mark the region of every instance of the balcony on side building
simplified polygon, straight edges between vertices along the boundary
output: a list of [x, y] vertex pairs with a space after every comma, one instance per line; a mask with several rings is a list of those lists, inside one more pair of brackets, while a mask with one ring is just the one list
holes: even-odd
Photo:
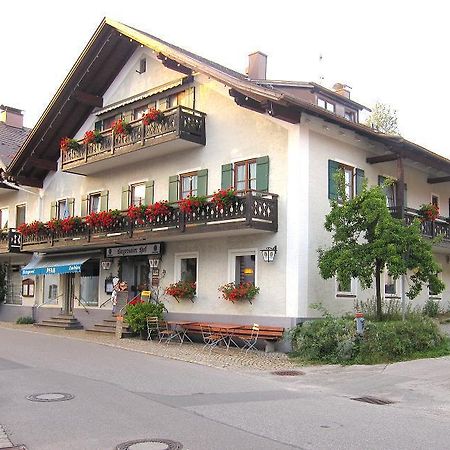
[[217, 238], [233, 235], [239, 235], [269, 232], [276, 232], [278, 228], [278, 195], [263, 192], [249, 191], [235, 197], [232, 202], [223, 206], [219, 206], [213, 203], [210, 196], [204, 205], [194, 210], [189, 214], [181, 212], [177, 207], [170, 208], [169, 212], [161, 215], [150, 221], [143, 222], [129, 218], [126, 212], [122, 212], [110, 227], [90, 227], [84, 218], [78, 227], [69, 232], [53, 232], [47, 229], [43, 229], [36, 234], [23, 236], [22, 243], [22, 251], [28, 252], [39, 251], [51, 252], [63, 249], [72, 250], [84, 248], [99, 248], [123, 245], [143, 244], [152, 242], [200, 238], [200, 237]]
[[61, 150], [62, 171], [86, 175], [118, 167], [124, 163], [128, 164], [175, 152], [206, 145], [205, 114], [186, 107], [179, 106], [165, 111], [163, 121], [150, 123], [146, 126], [141, 118], [130, 122], [131, 130], [129, 134], [115, 134], [111, 128], [101, 132], [103, 140], [99, 143], [84, 144], [83, 140], [79, 140], [80, 147], [76, 149]]

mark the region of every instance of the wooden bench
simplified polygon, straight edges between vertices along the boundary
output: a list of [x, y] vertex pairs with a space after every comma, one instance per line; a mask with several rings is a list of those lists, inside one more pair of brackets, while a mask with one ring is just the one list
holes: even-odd
[[[282, 327], [265, 326], [259, 325], [259, 329], [258, 340], [264, 340], [266, 343], [265, 352], [273, 352], [275, 349], [275, 342], [283, 338], [285, 329]], [[211, 331], [217, 333], [223, 332], [218, 323], [199, 322], [185, 325], [184, 327], [189, 333], [196, 334], [202, 334], [202, 327], [210, 327]], [[241, 337], [248, 338], [253, 334], [253, 325], [240, 325], [236, 328], [230, 330], [230, 335], [237, 338]]]

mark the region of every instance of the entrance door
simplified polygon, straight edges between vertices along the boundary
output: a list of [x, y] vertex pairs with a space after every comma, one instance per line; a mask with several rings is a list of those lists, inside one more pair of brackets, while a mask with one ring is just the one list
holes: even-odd
[[149, 265], [147, 261], [145, 262], [139, 262], [134, 265], [134, 286], [135, 288], [134, 295], [136, 295], [143, 290], [148, 290], [149, 276]]
[[75, 283], [75, 273], [64, 274], [65, 280], [65, 290], [64, 295], [63, 314], [68, 315], [73, 314], [75, 291], [74, 293]]
[[143, 290], [147, 290], [149, 283], [149, 264], [147, 258], [131, 257], [123, 262], [122, 269], [122, 279], [128, 283], [129, 294], [129, 298], [132, 299], [137, 295]]

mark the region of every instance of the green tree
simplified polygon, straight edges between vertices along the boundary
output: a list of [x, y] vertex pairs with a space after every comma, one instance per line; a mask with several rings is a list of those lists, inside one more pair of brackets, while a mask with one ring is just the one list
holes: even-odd
[[377, 102], [373, 108], [372, 112], [366, 121], [366, 125], [378, 131], [388, 134], [400, 135], [398, 125], [397, 111], [390, 106], [381, 102]]
[[325, 279], [336, 277], [341, 283], [348, 285], [352, 278], [358, 278], [363, 288], [370, 288], [375, 280], [377, 315], [378, 319], [382, 320], [382, 299], [381, 276], [385, 269], [395, 280], [405, 274], [409, 279], [409, 290], [405, 293], [411, 300], [418, 296], [424, 284], [439, 294], [446, 287], [437, 275], [443, 270], [435, 261], [432, 252], [432, 243], [422, 237], [419, 220], [408, 226], [392, 216], [387, 206], [383, 186], [368, 187], [365, 181], [361, 194], [349, 199], [345, 196], [345, 184], [343, 174], [339, 173], [336, 177], [340, 201], [332, 200], [331, 211], [325, 218], [325, 229], [333, 234], [333, 242], [331, 247], [327, 249], [319, 248], [319, 258], [318, 265], [321, 275]]

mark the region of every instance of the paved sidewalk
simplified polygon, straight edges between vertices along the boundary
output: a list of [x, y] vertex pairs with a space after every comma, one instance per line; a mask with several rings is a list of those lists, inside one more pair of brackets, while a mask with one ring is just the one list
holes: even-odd
[[182, 345], [175, 343], [165, 344], [137, 339], [124, 338], [119, 340], [113, 334], [91, 333], [81, 330], [68, 330], [37, 327], [30, 325], [19, 325], [8, 322], [0, 322], [0, 327], [76, 339], [83, 340], [100, 344], [139, 352], [161, 357], [168, 358], [214, 367], [246, 370], [267, 371], [286, 370], [299, 368], [294, 362], [290, 361], [287, 355], [283, 353], [265, 353], [261, 351], [253, 351], [246, 353], [234, 348], [227, 349], [217, 348], [211, 351], [203, 349], [203, 345], [196, 343], [186, 343]]
[[0, 449], [9, 448], [11, 448], [13, 445], [9, 439], [2, 425], [0, 423]]

